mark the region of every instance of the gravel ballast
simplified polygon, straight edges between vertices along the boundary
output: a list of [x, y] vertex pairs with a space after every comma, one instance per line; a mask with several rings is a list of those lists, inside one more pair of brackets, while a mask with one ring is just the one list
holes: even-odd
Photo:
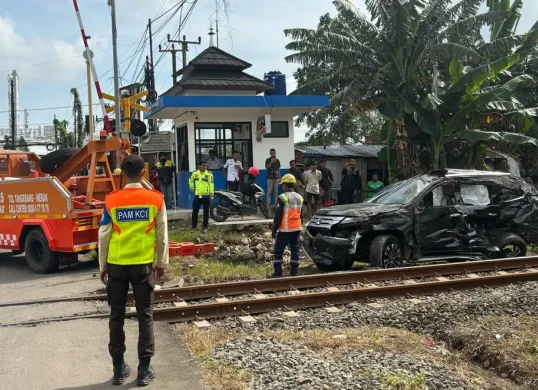
[[444, 368], [409, 356], [375, 352], [341, 349], [329, 356], [325, 353], [313, 351], [307, 347], [293, 343], [282, 343], [263, 336], [257, 336], [237, 340], [218, 346], [214, 352], [214, 357], [224, 363], [231, 364], [240, 368], [249, 370], [255, 374], [249, 388], [255, 390], [280, 390], [306, 388], [311, 389], [332, 389], [336, 390], [367, 389], [378, 389], [387, 388], [389, 383], [407, 381], [428, 389], [461, 390], [471, 388], [466, 385], [466, 380]]
[[478, 317], [488, 315], [504, 315], [511, 316], [534, 315], [538, 306], [538, 282], [528, 282], [493, 288], [482, 288], [438, 294], [419, 298], [424, 303], [415, 303], [407, 298], [378, 299], [374, 308], [366, 302], [357, 302], [341, 306], [342, 312], [329, 315], [324, 308], [300, 310], [298, 317], [285, 317], [282, 312], [273, 312], [256, 315], [256, 323], [242, 324], [234, 317], [211, 321], [214, 326], [227, 331], [260, 332], [275, 330], [351, 328], [366, 325], [391, 327], [429, 334], [435, 336], [444, 336], [448, 328], [455, 324], [466, 323]]

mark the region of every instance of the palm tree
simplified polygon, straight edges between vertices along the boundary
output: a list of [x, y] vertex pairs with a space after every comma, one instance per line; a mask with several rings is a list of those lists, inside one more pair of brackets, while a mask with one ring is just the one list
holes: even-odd
[[366, 7], [372, 18], [368, 18], [354, 7], [348, 0], [335, 0], [338, 16], [327, 29], [319, 30], [296, 29], [286, 30], [285, 34], [293, 40], [286, 48], [296, 52], [285, 59], [300, 64], [325, 63], [333, 64], [331, 72], [302, 86], [297, 92], [331, 91], [331, 105], [343, 107], [342, 119], [370, 109], [378, 109], [387, 119], [385, 128], [392, 134], [387, 136], [391, 147], [395, 144], [398, 171], [407, 176], [418, 169], [418, 159], [416, 147], [409, 144], [409, 137], [417, 138], [421, 134], [409, 134], [416, 128], [413, 117], [414, 109], [412, 102], [421, 101], [429, 94], [434, 68], [447, 69], [451, 59], [456, 58], [465, 63], [482, 63], [483, 57], [474, 45], [482, 27], [503, 21], [510, 15], [509, 11], [493, 10], [479, 14], [478, 9], [483, 0], [462, 0], [453, 5], [453, 0], [409, 0], [405, 5], [395, 0], [366, 0]]

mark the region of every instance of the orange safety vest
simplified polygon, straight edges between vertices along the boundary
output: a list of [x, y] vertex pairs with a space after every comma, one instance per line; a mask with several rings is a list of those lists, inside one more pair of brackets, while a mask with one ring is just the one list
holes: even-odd
[[303, 204], [303, 198], [298, 193], [291, 191], [282, 194], [278, 197], [283, 201], [284, 205], [283, 214], [281, 224], [279, 230], [281, 232], [293, 232], [302, 230], [301, 213], [302, 208]]
[[114, 191], [105, 197], [105, 207], [111, 218], [112, 228], [107, 262], [111, 264], [124, 265], [135, 265], [152, 263], [154, 259], [154, 251], [156, 235], [155, 228], [155, 222], [158, 212], [163, 208], [163, 195], [158, 191], [141, 188], [127, 188], [122, 190]]

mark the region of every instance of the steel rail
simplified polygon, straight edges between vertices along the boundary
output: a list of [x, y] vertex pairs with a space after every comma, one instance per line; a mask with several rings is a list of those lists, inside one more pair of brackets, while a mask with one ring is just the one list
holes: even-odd
[[[189, 300], [209, 298], [220, 296], [228, 296], [286, 290], [291, 289], [299, 289], [350, 284], [357, 283], [372, 283], [382, 281], [427, 277], [444, 276], [466, 273], [503, 271], [523, 268], [538, 267], [538, 255], [518, 258], [489, 260], [462, 263], [440, 264], [386, 269], [320, 274], [272, 279], [268, 279], [200, 285], [156, 290], [154, 294], [155, 303], [182, 300]], [[77, 297], [67, 297], [30, 301], [10, 302], [0, 303], [0, 307], [64, 302], [69, 301], [107, 301], [107, 295], [92, 295]], [[128, 297], [128, 301], [132, 303], [132, 293]]]
[[[472, 277], [442, 281], [424, 282], [409, 284], [403, 284], [311, 293], [307, 292], [295, 295], [275, 296], [258, 299], [249, 299], [214, 303], [196, 304], [179, 307], [155, 309], [153, 315], [155, 321], [178, 322], [185, 322], [203, 319], [221, 318], [243, 314], [256, 314], [284, 309], [299, 309], [321, 307], [329, 305], [338, 305], [375, 298], [383, 298], [407, 296], [415, 296], [449, 291], [503, 285], [520, 282], [538, 281], [538, 270], [531, 269], [524, 272], [487, 276]], [[107, 314], [96, 314], [92, 315], [67, 317], [29, 321], [25, 322], [0, 324], [0, 327], [36, 325], [42, 323], [57, 322], [81, 319], [108, 318]], [[127, 312], [126, 317], [135, 317], [137, 313]]]

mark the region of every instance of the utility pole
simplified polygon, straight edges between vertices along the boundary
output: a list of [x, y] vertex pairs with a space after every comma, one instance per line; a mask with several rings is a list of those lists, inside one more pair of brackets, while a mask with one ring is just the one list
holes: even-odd
[[58, 150], [58, 134], [57, 121], [55, 113], [54, 115], [54, 125], [55, 143], [55, 150]]
[[[188, 41], [186, 40], [186, 36], [184, 35], [182, 40], [171, 40], [170, 38], [170, 34], [168, 34], [167, 39], [168, 37], [168, 42], [179, 43], [181, 44], [182, 57], [182, 61], [183, 69], [187, 66], [187, 57], [188, 45], [200, 45], [201, 43], [201, 37], [198, 38], [198, 41]], [[175, 69], [174, 71], [174, 75], [176, 73]], [[176, 77], [178, 76], [173, 76]]]
[[154, 76], [153, 71], [154, 67], [153, 56], [153, 50], [152, 31], [152, 23], [150, 18], [148, 21], [149, 38], [150, 52], [150, 61], [151, 67], [152, 83], [154, 87]]
[[[86, 57], [86, 51], [84, 51], [82, 56], [86, 59], [87, 77], [87, 83], [88, 105], [88, 117], [89, 125], [88, 123], [89, 133], [89, 140], [92, 141], [94, 140], [94, 132], [93, 109], [92, 99], [91, 76], [91, 69], [89, 60]], [[90, 59], [93, 59], [93, 51], [89, 50], [90, 55]]]
[[177, 82], [176, 67], [176, 53], [182, 50], [176, 49], [175, 48], [174, 44], [171, 44], [171, 49], [163, 50], [160, 44], [159, 47], [159, 52], [170, 52], [172, 55], [173, 81], [173, 85], [175, 86]]
[[115, 110], [115, 119], [116, 131], [119, 135], [122, 129], [121, 122], [120, 100], [119, 83], [119, 68], [117, 50], [117, 39], [116, 16], [116, 7], [115, 0], [108, 0], [108, 3], [111, 9], [112, 32], [113, 50], [114, 81]]

